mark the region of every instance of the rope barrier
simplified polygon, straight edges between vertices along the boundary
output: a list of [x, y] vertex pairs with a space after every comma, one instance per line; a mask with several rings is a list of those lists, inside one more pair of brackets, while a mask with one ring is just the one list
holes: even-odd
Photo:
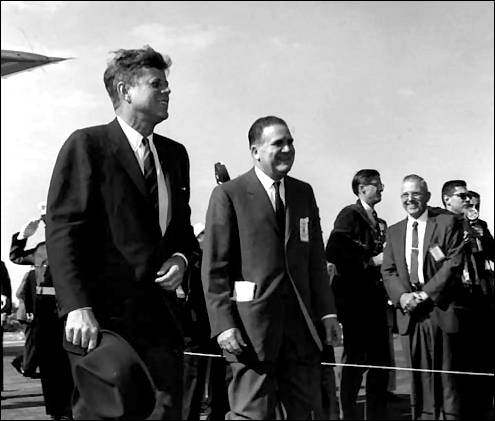
[[[427, 372], [434, 373], [456, 374], [460, 374], [482, 376], [494, 377], [493, 373], [470, 372], [456, 371], [441, 370], [431, 369], [425, 369], [402, 367], [376, 366], [370, 365], [347, 364], [345, 363], [332, 363], [322, 362], [321, 365], [326, 366], [344, 366], [362, 368], [374, 368], [390, 370], [405, 371]], [[183, 354], [191, 356], [209, 357], [218, 358], [225, 358], [223, 355], [215, 354], [192, 352], [187, 351]]]

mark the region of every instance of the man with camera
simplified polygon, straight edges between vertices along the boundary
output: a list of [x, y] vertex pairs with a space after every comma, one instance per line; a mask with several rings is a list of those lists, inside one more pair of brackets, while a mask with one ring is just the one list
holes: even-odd
[[[495, 259], [495, 247], [494, 239], [487, 227], [487, 223], [479, 218], [479, 207], [475, 208], [472, 198], [477, 196], [479, 206], [479, 195], [469, 193], [465, 180], [451, 180], [444, 183], [442, 190], [442, 199], [445, 209], [462, 219], [464, 231], [464, 247], [466, 258], [462, 279], [465, 288], [468, 312], [467, 317], [468, 327], [465, 331], [466, 335], [463, 345], [466, 358], [466, 371], [486, 373], [494, 373], [493, 355], [495, 351], [490, 337], [493, 331], [494, 309], [494, 283], [493, 272], [490, 265]], [[493, 413], [493, 377], [469, 375], [465, 375], [463, 379], [466, 390], [466, 400], [465, 415], [477, 419], [489, 419]]]

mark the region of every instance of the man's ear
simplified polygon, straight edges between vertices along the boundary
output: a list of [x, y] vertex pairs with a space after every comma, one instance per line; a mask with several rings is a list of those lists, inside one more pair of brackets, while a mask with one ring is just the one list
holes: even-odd
[[124, 82], [122, 81], [121, 81], [117, 83], [116, 88], [118, 95], [122, 102], [123, 101], [130, 102], [130, 98], [131, 100], [129, 93], [128, 88]]
[[258, 145], [254, 144], [250, 146], [250, 150], [253, 157], [257, 160], [259, 160], [259, 150]]

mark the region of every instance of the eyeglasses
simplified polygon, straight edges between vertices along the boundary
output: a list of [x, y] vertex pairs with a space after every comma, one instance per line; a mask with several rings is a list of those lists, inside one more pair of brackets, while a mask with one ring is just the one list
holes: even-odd
[[453, 193], [452, 196], [457, 196], [462, 200], [470, 199], [470, 195], [467, 193], [462, 192], [460, 193]]
[[417, 200], [421, 198], [422, 197], [422, 193], [418, 193], [414, 192], [415, 193], [404, 193], [400, 195], [401, 199], [406, 200], [407, 200], [410, 198]]

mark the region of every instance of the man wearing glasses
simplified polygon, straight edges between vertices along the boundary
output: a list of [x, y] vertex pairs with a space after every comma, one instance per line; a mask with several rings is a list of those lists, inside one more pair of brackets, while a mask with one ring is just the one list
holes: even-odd
[[[442, 201], [446, 210], [456, 215], [462, 222], [464, 234], [464, 249], [466, 257], [462, 278], [468, 306], [467, 320], [468, 328], [465, 332], [465, 339], [462, 343], [465, 360], [465, 370], [473, 372], [494, 373], [494, 362], [493, 357], [495, 350], [491, 337], [494, 330], [494, 281], [493, 272], [490, 265], [495, 259], [495, 248], [494, 239], [487, 227], [487, 223], [479, 218], [479, 209], [474, 208], [476, 196], [469, 191], [465, 180], [451, 180], [444, 183], [442, 190]], [[494, 378], [486, 376], [465, 375], [462, 379], [467, 404], [464, 410], [465, 417], [484, 420], [493, 418]]]
[[431, 196], [426, 181], [415, 173], [404, 177], [400, 198], [403, 207], [407, 214], [406, 218], [388, 228], [381, 270], [385, 287], [397, 311], [397, 323], [403, 349], [411, 367], [418, 370], [411, 374], [411, 394], [412, 420], [461, 419], [461, 394], [458, 383], [462, 376], [450, 373], [462, 369], [462, 342], [464, 293], [461, 278], [464, 257], [462, 227], [457, 218], [445, 211], [432, 209], [427, 206]]
[[[389, 330], [387, 318], [387, 298], [380, 272], [383, 256], [385, 222], [378, 217], [374, 206], [381, 201], [384, 187], [379, 172], [373, 169], [362, 169], [355, 174], [351, 183], [353, 192], [358, 198], [357, 202], [344, 207], [337, 216], [326, 247], [326, 260], [335, 264], [337, 273], [332, 283], [332, 287], [336, 298], [338, 317], [343, 326], [344, 346], [342, 362], [346, 364], [359, 365], [388, 366], [392, 363], [389, 345]], [[387, 391], [389, 372], [383, 369], [369, 369], [366, 378], [366, 419], [371, 420], [387, 419]], [[341, 405], [344, 419], [360, 419], [363, 417], [358, 413], [357, 398], [366, 368], [351, 366], [343, 366], [341, 373]], [[381, 221], [384, 226], [380, 227]]]

